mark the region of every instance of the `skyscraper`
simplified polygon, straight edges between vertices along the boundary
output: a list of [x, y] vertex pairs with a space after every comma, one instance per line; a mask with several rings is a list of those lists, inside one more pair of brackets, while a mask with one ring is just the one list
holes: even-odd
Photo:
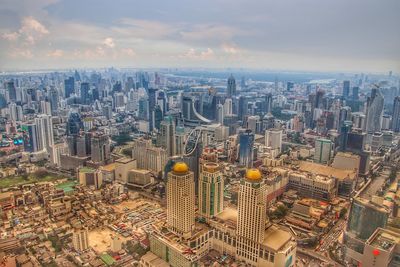
[[364, 130], [368, 133], [380, 132], [381, 130], [382, 112], [383, 114], [384, 99], [379, 89], [375, 88], [371, 90], [371, 96], [367, 98], [366, 117], [365, 129]]
[[276, 149], [280, 152], [279, 153], [281, 152], [282, 144], [282, 130], [280, 129], [269, 129], [265, 131], [265, 144], [267, 147], [271, 147], [272, 149]]
[[91, 137], [91, 160], [94, 162], [99, 163], [103, 163], [107, 162], [110, 158], [110, 147], [109, 136], [104, 134], [100, 135], [96, 135]]
[[347, 99], [349, 97], [350, 89], [350, 82], [349, 80], [345, 80], [344, 82], [343, 80], [343, 86], [342, 95], [344, 99]]
[[267, 114], [271, 112], [272, 112], [272, 103], [273, 99], [272, 98], [272, 93], [271, 95], [270, 93], [266, 95], [265, 98], [265, 102], [266, 102], [265, 104], [266, 108], [265, 113]]
[[266, 211], [267, 207], [266, 205], [267, 198], [266, 189], [267, 191], [266, 185], [259, 170], [257, 169], [250, 169], [246, 172], [246, 176], [240, 183], [238, 199], [238, 217], [236, 234], [237, 236], [237, 247], [236, 247], [238, 259], [243, 260], [247, 263], [253, 266], [257, 266], [257, 264], [259, 257], [260, 244], [264, 241], [264, 237], [267, 219]]
[[359, 98], [359, 88], [360, 87], [356, 86], [352, 88], [352, 99], [354, 100], [358, 100]]
[[251, 168], [253, 163], [253, 152], [254, 138], [254, 134], [250, 131], [252, 130], [246, 130], [246, 131], [239, 134], [239, 164], [248, 168]]
[[395, 132], [400, 132], [400, 96], [396, 96], [394, 99], [393, 109], [392, 120], [392, 125], [391, 129]]
[[167, 151], [167, 155], [170, 157], [176, 154], [175, 135], [175, 124], [173, 119], [170, 115], [164, 118], [164, 120], [160, 123], [159, 140], [159, 144]]
[[200, 166], [199, 189], [199, 205], [199, 212], [204, 218], [209, 219], [217, 215], [223, 211], [223, 202], [224, 182], [222, 174], [220, 170], [219, 164], [212, 162], [206, 162]]
[[186, 163], [182, 162], [177, 162], [173, 167], [172, 171], [168, 173], [167, 188], [167, 226], [170, 231], [186, 239], [191, 238], [195, 225], [195, 193], [194, 174], [189, 169]]
[[236, 83], [235, 79], [232, 74], [231, 75], [228, 79], [227, 84], [227, 95], [228, 97], [232, 97], [232, 96], [236, 95]]
[[64, 86], [65, 96], [66, 98], [71, 97], [69, 96], [75, 92], [75, 82], [74, 77], [70, 77], [64, 81]]
[[327, 163], [330, 161], [332, 152], [333, 144], [331, 140], [325, 139], [320, 138], [315, 141], [315, 148], [314, 161], [318, 163]]
[[80, 95], [81, 99], [81, 103], [84, 104], [90, 104], [90, 97], [89, 90], [90, 92], [90, 87], [89, 83], [85, 82], [84, 82], [82, 83], [81, 84]]
[[45, 148], [49, 154], [54, 144], [54, 139], [53, 130], [52, 117], [49, 115], [45, 114], [41, 114], [35, 119], [36, 129], [37, 127], [38, 140], [40, 144], [40, 147]]
[[17, 99], [17, 95], [15, 86], [13, 81], [11, 81], [6, 83], [6, 89], [8, 92], [8, 94], [10, 102], [15, 102]]
[[43, 149], [42, 144], [39, 139], [39, 134], [38, 136], [37, 128], [35, 123], [29, 123], [22, 125], [22, 127], [24, 138], [24, 147], [25, 151], [30, 152], [35, 152], [39, 151]]
[[73, 232], [72, 240], [73, 246], [75, 250], [81, 252], [87, 250], [89, 247], [88, 234], [88, 230], [86, 229], [75, 229]]

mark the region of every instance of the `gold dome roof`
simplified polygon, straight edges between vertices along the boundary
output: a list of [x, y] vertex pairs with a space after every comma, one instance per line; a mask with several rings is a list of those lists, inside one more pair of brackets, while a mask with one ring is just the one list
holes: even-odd
[[173, 172], [180, 173], [184, 173], [188, 172], [189, 169], [187, 164], [183, 162], [177, 162], [173, 167]]
[[250, 169], [248, 169], [246, 173], [246, 178], [249, 180], [253, 181], [260, 180], [262, 176], [260, 171], [258, 169], [254, 168]]

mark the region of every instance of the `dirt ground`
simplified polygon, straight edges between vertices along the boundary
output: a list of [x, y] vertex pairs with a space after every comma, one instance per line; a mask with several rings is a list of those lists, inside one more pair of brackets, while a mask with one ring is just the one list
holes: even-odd
[[123, 237], [117, 233], [107, 228], [102, 228], [104, 229], [96, 229], [88, 232], [89, 238], [89, 246], [91, 246], [96, 252], [101, 253], [106, 251], [110, 249], [111, 247], [111, 242], [112, 236], [116, 235], [120, 237], [123, 243], [125, 243], [127, 239]]

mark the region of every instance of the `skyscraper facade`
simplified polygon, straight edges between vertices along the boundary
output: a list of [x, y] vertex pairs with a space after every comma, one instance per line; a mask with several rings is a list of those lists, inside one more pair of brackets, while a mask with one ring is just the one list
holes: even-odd
[[171, 172], [168, 173], [167, 188], [167, 226], [170, 231], [186, 239], [191, 238], [195, 225], [195, 193], [194, 174], [189, 169], [186, 163], [180, 162], [176, 162]]
[[392, 127], [391, 127], [394, 132], [400, 132], [400, 96], [396, 96], [394, 100], [393, 108], [392, 121]]
[[382, 112], [383, 114], [384, 99], [379, 89], [378, 88], [374, 88], [371, 92], [371, 96], [367, 97], [366, 116], [365, 131], [368, 133], [380, 132], [381, 130]]
[[350, 82], [349, 80], [345, 80], [344, 82], [343, 80], [343, 86], [342, 95], [344, 99], [347, 99], [349, 97], [350, 91]]
[[74, 77], [70, 77], [64, 81], [64, 88], [65, 96], [66, 98], [71, 97], [69, 96], [75, 92], [75, 82]]
[[259, 170], [255, 169], [249, 169], [246, 173], [246, 177], [241, 181], [239, 190], [238, 203], [238, 222], [236, 234], [237, 236], [237, 245], [236, 249], [238, 258], [253, 266], [257, 266], [259, 255], [260, 245], [264, 240], [267, 218], [266, 212], [267, 208], [266, 204], [267, 198], [267, 189], [261, 174]]
[[199, 212], [203, 218], [209, 219], [217, 215], [223, 211], [224, 185], [224, 180], [220, 168], [219, 164], [212, 162], [206, 162], [200, 166], [199, 187], [199, 202], [198, 204], [199, 208]]
[[246, 130], [246, 131], [239, 134], [239, 164], [248, 168], [251, 168], [253, 163], [253, 152], [254, 138], [254, 134], [250, 131], [252, 130]]
[[228, 97], [232, 97], [232, 96], [236, 95], [236, 83], [235, 79], [232, 74], [228, 79], [227, 84], [227, 95]]

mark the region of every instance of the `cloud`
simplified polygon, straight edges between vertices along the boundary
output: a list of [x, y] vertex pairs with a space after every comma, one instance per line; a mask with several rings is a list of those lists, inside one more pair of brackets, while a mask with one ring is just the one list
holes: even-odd
[[108, 47], [110, 48], [114, 48], [115, 46], [115, 44], [113, 38], [109, 37], [105, 39], [104, 38], [103, 44]]
[[5, 39], [9, 41], [13, 41], [20, 40], [26, 43], [24, 44], [26, 45], [32, 45], [34, 44], [44, 36], [49, 34], [50, 33], [48, 29], [41, 23], [39, 21], [32, 17], [24, 17], [21, 22], [21, 27], [18, 31], [9, 33], [5, 33], [1, 36]]
[[214, 56], [214, 51], [210, 48], [208, 48], [204, 51], [196, 51], [196, 49], [192, 48], [190, 48], [187, 52], [180, 56], [182, 58], [200, 60], [208, 60], [213, 58]]
[[10, 55], [11, 57], [16, 58], [22, 58], [29, 59], [33, 58], [33, 54], [31, 50], [29, 49], [25, 49], [15, 48], [11, 51]]
[[3, 39], [10, 41], [14, 41], [18, 39], [19, 35], [17, 32], [12, 32], [14, 33], [4, 33], [2, 36]]
[[64, 55], [64, 51], [59, 49], [54, 50], [50, 51], [47, 55], [48, 57], [59, 58], [63, 56]]
[[222, 48], [225, 53], [230, 54], [238, 54], [240, 51], [238, 47], [236, 45], [224, 43], [224, 44], [221, 45]]
[[136, 53], [133, 49], [129, 48], [123, 48], [125, 49], [121, 49], [121, 54], [124, 55], [132, 57], [137, 55], [136, 54]]

